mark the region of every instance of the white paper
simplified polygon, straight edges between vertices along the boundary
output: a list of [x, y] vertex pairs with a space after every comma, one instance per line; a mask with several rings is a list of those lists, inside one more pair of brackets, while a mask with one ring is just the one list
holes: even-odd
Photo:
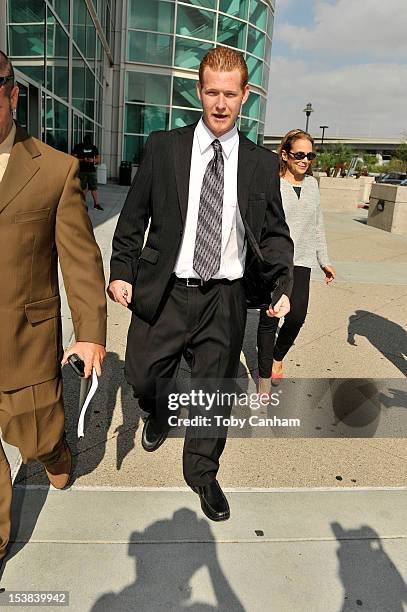
[[[81, 409], [80, 416], [79, 416], [77, 432], [78, 438], [84, 437], [84, 424], [86, 412], [89, 405], [98, 387], [98, 379], [95, 368], [93, 368], [92, 373], [92, 379], [90, 387], [87, 393], [86, 398]], [[86, 379], [82, 379], [80, 384], [85, 384]]]

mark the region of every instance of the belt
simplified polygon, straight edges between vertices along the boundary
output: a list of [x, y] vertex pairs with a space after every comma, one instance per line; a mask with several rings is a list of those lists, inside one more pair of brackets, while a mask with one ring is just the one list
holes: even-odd
[[203, 279], [191, 277], [187, 278], [181, 278], [174, 275], [174, 280], [176, 284], [180, 284], [184, 285], [188, 287], [207, 287], [218, 284], [231, 284], [241, 279], [227, 280], [229, 279], [210, 279], [206, 281], [201, 280]]

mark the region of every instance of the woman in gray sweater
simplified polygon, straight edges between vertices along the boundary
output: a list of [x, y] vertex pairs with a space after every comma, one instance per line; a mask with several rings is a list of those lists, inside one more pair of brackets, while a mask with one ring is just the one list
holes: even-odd
[[307, 133], [297, 129], [287, 133], [283, 139], [279, 149], [282, 203], [292, 239], [294, 243], [294, 257], [293, 288], [290, 300], [291, 309], [280, 329], [276, 343], [275, 338], [279, 320], [268, 316], [265, 309], [261, 310], [257, 336], [259, 371], [259, 393], [269, 393], [271, 379], [277, 380], [282, 378], [283, 368], [283, 359], [293, 344], [306, 318], [308, 303], [311, 268], [317, 261], [324, 273], [326, 283], [332, 282], [336, 274], [334, 269], [330, 264], [328, 256], [317, 180], [308, 173], [310, 166], [316, 156], [313, 150], [314, 139]]

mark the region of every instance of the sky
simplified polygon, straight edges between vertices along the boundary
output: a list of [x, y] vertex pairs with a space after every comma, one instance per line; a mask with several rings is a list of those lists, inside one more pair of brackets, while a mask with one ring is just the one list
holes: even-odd
[[305, 115], [302, 111], [308, 102], [312, 103], [315, 112], [310, 117], [309, 131], [316, 136], [321, 136], [321, 125], [328, 125], [327, 136], [356, 136], [402, 138], [407, 131], [407, 0], [276, 0], [276, 7], [271, 58], [270, 89], [266, 120], [265, 135], [281, 135], [294, 128], [305, 128]]

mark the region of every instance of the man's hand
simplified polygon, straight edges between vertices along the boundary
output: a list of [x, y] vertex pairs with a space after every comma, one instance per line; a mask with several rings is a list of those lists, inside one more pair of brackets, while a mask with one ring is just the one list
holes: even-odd
[[101, 376], [101, 367], [106, 355], [106, 351], [104, 346], [98, 344], [87, 342], [82, 342], [78, 341], [71, 347], [65, 351], [61, 364], [62, 366], [66, 364], [69, 356], [75, 353], [84, 361], [85, 367], [85, 378], [87, 378], [91, 375], [93, 366], [95, 367], [98, 377]]
[[122, 305], [127, 308], [131, 302], [132, 296], [132, 285], [127, 282], [119, 280], [115, 280], [110, 283], [107, 289], [107, 293], [112, 300]]
[[290, 310], [290, 304], [289, 299], [284, 293], [274, 307], [270, 304], [268, 309], [266, 312], [267, 316], [281, 318], [288, 314]]
[[336, 273], [335, 269], [331, 266], [327, 265], [322, 267], [322, 269], [325, 274], [325, 283], [328, 284], [332, 282], [335, 278], [336, 277]]

